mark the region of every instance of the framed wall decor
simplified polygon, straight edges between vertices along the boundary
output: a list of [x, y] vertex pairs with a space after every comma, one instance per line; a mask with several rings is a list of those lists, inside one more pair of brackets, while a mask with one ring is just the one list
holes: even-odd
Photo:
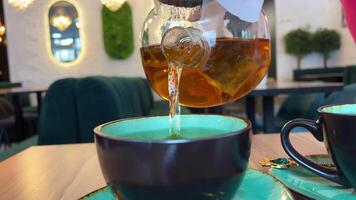
[[130, 6], [126, 1], [117, 11], [113, 11], [104, 6], [102, 8], [103, 32], [104, 44], [105, 50], [108, 56], [113, 59], [125, 59], [129, 57], [133, 53], [134, 47], [134, 40], [132, 22], [132, 11]]
[[49, 11], [48, 16], [51, 50], [53, 56], [58, 62], [63, 63], [70, 63], [75, 61], [79, 57], [82, 48], [80, 34], [80, 24], [79, 15], [75, 6], [67, 1], [58, 1], [51, 5]]

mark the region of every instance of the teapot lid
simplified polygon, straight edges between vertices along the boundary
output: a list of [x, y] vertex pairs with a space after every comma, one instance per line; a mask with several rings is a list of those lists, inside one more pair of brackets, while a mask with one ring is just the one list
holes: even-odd
[[181, 7], [194, 7], [200, 5], [201, 5], [203, 0], [158, 0], [162, 3], [174, 6]]
[[[236, 16], [245, 21], [253, 23], [254, 22], [258, 21], [262, 8], [264, 1], [265, 0], [216, 0], [219, 4], [232, 14]], [[158, 0], [159, 2], [173, 6], [180, 7], [195, 7], [203, 4], [203, 1], [205, 3], [213, 1], [213, 0]]]

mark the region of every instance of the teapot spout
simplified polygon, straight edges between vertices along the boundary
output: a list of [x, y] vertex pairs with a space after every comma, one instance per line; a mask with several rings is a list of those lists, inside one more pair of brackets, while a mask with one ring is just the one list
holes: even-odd
[[210, 53], [210, 47], [208, 41], [204, 37], [200, 30], [192, 27], [186, 28], [179, 26], [168, 29], [165, 33], [162, 38], [161, 43], [161, 47], [162, 51], [168, 62], [172, 63], [180, 67], [203, 67], [209, 59]]

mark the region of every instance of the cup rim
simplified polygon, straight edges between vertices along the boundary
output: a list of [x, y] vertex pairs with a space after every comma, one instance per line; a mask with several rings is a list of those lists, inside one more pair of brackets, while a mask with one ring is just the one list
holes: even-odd
[[337, 106], [355, 105], [356, 107], [356, 103], [340, 103], [336, 104], [330, 104], [322, 106], [317, 109], [317, 112], [321, 114], [325, 114], [336, 115], [341, 116], [356, 117], [356, 114], [350, 114], [338, 113], [334, 113], [323, 111], [323, 109]]
[[205, 137], [194, 139], [190, 139], [168, 140], [146, 140], [132, 139], [121, 137], [120, 138], [111, 136], [105, 134], [101, 131], [103, 127], [114, 123], [131, 120], [145, 118], [153, 118], [166, 117], [164, 116], [155, 116], [143, 117], [145, 116], [127, 118], [115, 120], [102, 124], [94, 128], [94, 134], [100, 137], [111, 140], [119, 142], [143, 143], [158, 144], [171, 144], [188, 143], [192, 143], [213, 140], [220, 139], [230, 137], [235, 135], [239, 135], [246, 132], [250, 132], [252, 125], [251, 127], [251, 122], [247, 119], [242, 117], [236, 116], [227, 115], [205, 114], [184, 114], [184, 116], [213, 116], [231, 118], [235, 118], [239, 119], [243, 121], [247, 124], [246, 127], [243, 128], [237, 131], [230, 132], [215, 136], [209, 137]]

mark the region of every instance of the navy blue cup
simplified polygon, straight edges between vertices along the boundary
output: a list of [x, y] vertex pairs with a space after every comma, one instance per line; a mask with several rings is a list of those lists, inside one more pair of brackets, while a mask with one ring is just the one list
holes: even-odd
[[112, 122], [97, 127], [94, 131], [97, 151], [102, 171], [108, 185], [112, 186], [119, 198], [125, 200], [158, 200], [162, 199], [167, 200], [209, 200], [213, 199], [232, 200], [243, 178], [247, 167], [250, 154], [251, 138], [251, 125], [247, 120], [235, 117], [212, 115], [181, 115], [182, 129], [192, 129], [196, 130], [200, 128], [217, 130], [216, 134], [207, 136], [203, 133], [186, 135], [187, 139], [166, 140], [154, 137], [143, 139], [131, 138], [132, 134], [158, 132], [163, 129], [168, 131], [169, 121], [167, 116], [130, 119], [126, 119]]
[[[289, 122], [282, 128], [281, 137], [282, 146], [288, 155], [299, 164], [314, 173], [339, 184], [346, 186], [350, 186], [356, 189], [356, 104], [344, 104], [342, 105], [331, 105], [322, 107], [318, 109], [320, 116], [319, 120], [315, 121], [304, 119], [296, 119]], [[296, 150], [292, 145], [289, 138], [290, 132], [294, 127], [303, 127], [310, 131], [317, 140], [324, 143], [332, 159], [336, 166], [336, 169], [326, 168], [319, 165], [307, 159], [299, 153]]]

